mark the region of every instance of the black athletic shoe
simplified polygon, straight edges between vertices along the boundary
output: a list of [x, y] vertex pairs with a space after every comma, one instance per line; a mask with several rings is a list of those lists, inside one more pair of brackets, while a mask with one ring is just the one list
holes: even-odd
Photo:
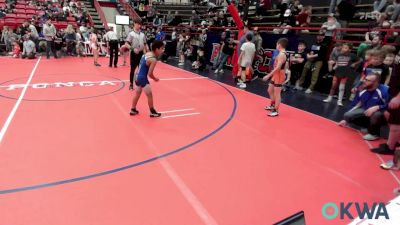
[[154, 109], [150, 109], [150, 117], [160, 117], [161, 115], [161, 113], [159, 113]]
[[129, 90], [132, 91], [133, 91], [134, 87], [133, 89], [133, 85], [132, 82], [129, 86]]
[[139, 111], [134, 108], [132, 108], [130, 112], [130, 114], [131, 116], [139, 114]]
[[394, 155], [394, 150], [389, 149], [389, 146], [386, 144], [381, 144], [379, 147], [370, 149], [371, 151], [371, 152], [384, 155]]

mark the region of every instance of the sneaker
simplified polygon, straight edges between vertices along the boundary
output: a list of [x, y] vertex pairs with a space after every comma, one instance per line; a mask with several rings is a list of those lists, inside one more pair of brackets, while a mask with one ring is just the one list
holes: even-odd
[[277, 117], [279, 115], [278, 111], [274, 110], [272, 112], [267, 115], [270, 117]]
[[379, 147], [370, 149], [371, 152], [384, 155], [393, 155], [395, 151], [390, 149], [388, 145], [386, 144], [381, 144]]
[[383, 163], [379, 166], [383, 169], [388, 170], [400, 170], [400, 165], [395, 165], [393, 161], [387, 161], [386, 163]]
[[323, 100], [323, 102], [328, 103], [332, 101], [332, 96], [328, 96], [327, 98]]
[[101, 65], [97, 63], [95, 63], [95, 66], [100, 67]]
[[343, 106], [343, 105], [342, 101], [338, 100], [337, 103], [338, 106]]
[[130, 83], [129, 88], [130, 91], [133, 91], [134, 89], [133, 85], [134, 84]]
[[380, 139], [378, 138], [380, 137], [375, 135], [369, 134], [367, 134], [363, 136], [363, 139], [368, 141], [372, 141]]
[[218, 73], [224, 73], [224, 70], [222, 69], [218, 71], [220, 72]]
[[185, 64], [181, 62], [182, 63], [178, 63], [178, 66], [182, 66], [185, 65]]
[[304, 92], [307, 94], [311, 94], [312, 92], [312, 90], [310, 89], [308, 89]]
[[297, 90], [302, 91], [304, 89], [298, 85], [296, 85], [295, 88]]
[[132, 108], [130, 112], [130, 114], [131, 116], [139, 114], [139, 112], [140, 111], [136, 110], [136, 108]]
[[267, 106], [263, 109], [270, 111], [271, 111], [275, 110], [275, 106], [271, 105], [269, 106]]
[[217, 68], [214, 73], [216, 74], [220, 72], [219, 71]]
[[161, 113], [158, 113], [155, 109], [151, 109], [150, 112], [150, 117], [160, 117], [161, 115]]
[[244, 89], [248, 86], [244, 83], [241, 83], [239, 86], [239, 88]]

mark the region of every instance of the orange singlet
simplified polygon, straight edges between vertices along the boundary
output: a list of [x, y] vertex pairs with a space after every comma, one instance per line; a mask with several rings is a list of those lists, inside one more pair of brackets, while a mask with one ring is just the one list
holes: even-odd
[[[285, 61], [282, 65], [280, 69], [275, 72], [272, 76], [272, 78], [271, 80], [273, 85], [277, 86], [275, 87], [281, 87], [284, 82], [286, 78], [285, 72], [286, 63], [286, 59]], [[278, 64], [278, 59], [281, 55], [286, 53], [283, 51], [279, 53], [279, 54], [275, 59], [274, 63], [274, 67], [275, 69]]]

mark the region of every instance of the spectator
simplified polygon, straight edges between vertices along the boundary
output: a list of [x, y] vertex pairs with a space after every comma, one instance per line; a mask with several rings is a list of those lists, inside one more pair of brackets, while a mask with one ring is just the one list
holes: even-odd
[[165, 39], [165, 32], [162, 31], [162, 27], [157, 27], [156, 35], [155, 36], [155, 40], [160, 41], [164, 41]]
[[[207, 39], [207, 29], [203, 29], [202, 28], [201, 33], [199, 36], [199, 45], [197, 46], [204, 48], [206, 47]], [[203, 50], [204, 52], [204, 49]]]
[[389, 128], [390, 128], [389, 137], [386, 143], [381, 145], [377, 148], [370, 149], [372, 152], [380, 154], [394, 154], [393, 160], [380, 165], [383, 169], [387, 169], [400, 170], [400, 148], [395, 149], [400, 141], [400, 55], [398, 54], [395, 61], [393, 73], [389, 85], [390, 96], [392, 97], [388, 105], [388, 109], [385, 114], [388, 120]]
[[303, 6], [300, 2], [299, 0], [294, 0], [293, 3], [290, 4], [288, 8], [289, 8], [294, 16], [297, 16], [300, 12], [303, 7]]
[[396, 22], [398, 19], [400, 15], [400, 0], [393, 0], [393, 4], [388, 6], [387, 11], [385, 12], [392, 11], [392, 14], [390, 19], [392, 22]]
[[27, 22], [29, 23], [29, 32], [30, 30], [29, 34], [30, 38], [35, 44], [35, 46], [37, 46], [39, 41], [39, 35], [37, 30], [32, 21]]
[[204, 49], [203, 47], [199, 47], [197, 51], [197, 59], [196, 61], [192, 63], [192, 69], [198, 70], [201, 71], [205, 69], [206, 67], [206, 62], [204, 54]]
[[282, 20], [283, 18], [283, 17], [285, 13], [285, 12], [288, 8], [288, 6], [289, 0], [278, 0], [277, 9], [281, 10], [280, 11], [280, 16]]
[[389, 74], [389, 69], [385, 64], [384, 66], [383, 62], [386, 56], [386, 54], [384, 51], [380, 50], [373, 50], [375, 51], [371, 51], [370, 56], [369, 64], [366, 69], [365, 71], [365, 75], [367, 76], [371, 74], [377, 74], [380, 76], [380, 80], [383, 84], [384, 83]]
[[345, 90], [345, 86], [348, 78], [354, 73], [357, 66], [361, 61], [359, 59], [355, 54], [351, 53], [352, 45], [348, 43], [344, 43], [342, 46], [341, 51], [336, 58], [332, 59], [335, 61], [335, 75], [334, 75], [331, 88], [330, 93], [327, 99], [323, 100], [325, 102], [331, 102], [338, 86], [339, 86], [339, 93], [338, 98], [337, 105], [344, 106], [342, 102]]
[[67, 52], [66, 50], [67, 55], [74, 55], [76, 50], [75, 48], [76, 46], [76, 34], [74, 28], [71, 26], [73, 25], [68, 25], [65, 31], [65, 33], [63, 39], [65, 40], [67, 47]]
[[165, 20], [166, 24], [170, 24], [173, 20], [174, 19], [174, 15], [171, 14], [171, 10], [170, 12], [169, 10]]
[[334, 75], [334, 71], [333, 68], [336, 62], [335, 61], [335, 60], [341, 52], [342, 47], [342, 43], [336, 43], [335, 46], [332, 51], [329, 58], [328, 65], [328, 73], [326, 77], [324, 78], [332, 77]]
[[244, 83], [247, 79], [248, 76], [249, 78], [249, 73], [253, 74], [252, 73], [252, 66], [256, 50], [255, 46], [253, 42], [254, 36], [252, 33], [248, 33], [247, 35], [246, 33], [246, 43], [244, 43], [241, 47], [241, 52], [239, 56], [238, 62], [239, 68], [238, 72], [237, 77], [238, 84], [240, 88], [246, 88], [246, 84]]
[[373, 11], [374, 9], [373, 13], [377, 13], [382, 12], [384, 8], [385, 8], [387, 4], [387, 0], [375, 0], [373, 6]]
[[363, 138], [364, 140], [371, 141], [379, 139], [380, 127], [384, 124], [385, 120], [384, 115], [384, 111], [386, 110], [389, 99], [388, 87], [384, 85], [380, 84], [380, 78], [379, 74], [373, 74], [367, 76], [364, 80], [364, 85], [363, 83], [364, 90], [358, 93], [356, 97], [352, 103], [349, 111], [344, 114], [344, 119], [338, 124], [341, 126], [345, 126], [350, 123], [355, 123], [361, 126], [368, 126], [368, 134], [364, 135]]
[[267, 12], [269, 10], [272, 8], [272, 0], [260, 0], [259, 3], [259, 5], [256, 10], [256, 15], [259, 19], [260, 16], [264, 16]]
[[392, 53], [388, 53], [385, 58], [384, 62], [383, 63], [389, 70], [389, 71], [388, 75], [384, 82], [385, 85], [389, 85], [390, 79], [391, 81], [391, 76], [393, 75], [395, 56], [396, 55]]
[[154, 19], [153, 20], [153, 25], [154, 27], [158, 27], [162, 25], [163, 25], [162, 17], [161, 19], [159, 16], [160, 15], [156, 15]]
[[243, 30], [243, 34], [244, 34], [240, 39], [238, 43], [238, 55], [240, 55], [241, 51], [241, 47], [247, 40], [247, 34], [249, 34], [251, 38], [251, 42], [254, 42], [254, 36], [253, 32], [250, 31], [248, 27], [249, 26], [244, 26]]
[[311, 6], [307, 6], [302, 8], [300, 13], [299, 14], [296, 18], [296, 25], [302, 27], [308, 27], [311, 21], [312, 8]]
[[222, 49], [220, 54], [221, 54], [218, 60], [215, 65], [216, 68], [215, 73], [224, 73], [223, 68], [228, 58], [232, 56], [236, 47], [236, 45], [234, 41], [234, 35], [232, 32], [231, 36], [224, 40], [224, 42], [222, 45], [221, 49]]
[[367, 32], [365, 36], [366, 40], [365, 42], [360, 44], [359, 48], [357, 50], [357, 56], [364, 59], [365, 57], [365, 52], [370, 49], [380, 49], [382, 46], [382, 37], [379, 35], [374, 35], [371, 41], [370, 38], [371, 34]]
[[[349, 20], [350, 22], [353, 18], [355, 14], [356, 10], [354, 5], [352, 2], [352, 0], [342, 0], [337, 7], [337, 11], [339, 15], [339, 19], [338, 21], [341, 25], [342, 28], [347, 28], [348, 26]], [[346, 32], [342, 32], [342, 34], [344, 33]]]
[[31, 39], [30, 40], [28, 35], [24, 36], [23, 48], [22, 57], [23, 59], [27, 58], [30, 59], [34, 59], [35, 57], [35, 44]]
[[316, 83], [317, 83], [321, 68], [322, 68], [323, 64], [323, 63], [326, 59], [328, 45], [324, 39], [324, 33], [320, 31], [317, 37], [316, 43], [311, 46], [311, 50], [309, 54], [307, 54], [307, 61], [304, 67], [302, 74], [296, 87], [297, 90], [303, 90], [302, 85], [304, 84], [306, 77], [311, 70], [312, 73], [311, 82], [305, 93], [310, 94], [313, 92]]
[[13, 48], [12, 57], [15, 58], [19, 58], [21, 53], [21, 49], [19, 44], [18, 41], [14, 41], [13, 44]]
[[196, 10], [192, 10], [192, 15], [190, 19], [190, 26], [196, 26], [200, 24], [200, 18]]
[[259, 28], [258, 27], [254, 27], [253, 30], [254, 38], [254, 42], [256, 49], [256, 55], [260, 50], [261, 52], [262, 46], [262, 44], [263, 40], [259, 32]]
[[221, 56], [223, 44], [227, 41], [225, 40], [229, 38], [229, 33], [228, 33], [225, 31], [224, 30], [221, 34], [221, 36], [219, 42], [220, 49], [219, 50], [218, 55], [214, 58], [213, 67], [212, 69], [216, 69], [218, 65], [221, 60], [220, 58]]
[[333, 14], [329, 14], [328, 17], [327, 22], [323, 23], [323, 24], [321, 27], [321, 28], [325, 33], [326, 41], [329, 43], [331, 43], [333, 36], [336, 31], [336, 36], [337, 39], [341, 39], [341, 35], [340, 31], [337, 31], [336, 28], [341, 28], [341, 26], [337, 21]]
[[181, 24], [182, 23], [182, 19], [180, 15], [179, 17], [179, 13], [177, 10], [175, 13], [175, 17], [173, 19], [168, 25], [171, 26], [177, 26]]
[[290, 80], [292, 85], [295, 85], [300, 77], [304, 68], [307, 58], [306, 48], [306, 44], [304, 41], [300, 41], [298, 45], [298, 48], [296, 52], [290, 56], [290, 66], [291, 76]]
[[[296, 24], [296, 19], [291, 10], [289, 9], [287, 9], [284, 14], [283, 20], [281, 22], [281, 28], [290, 28], [295, 26]], [[285, 34], [286, 34], [290, 31], [288, 29], [284, 29], [282, 33]]]
[[50, 57], [50, 53], [51, 51], [55, 58], [57, 58], [57, 55], [55, 49], [55, 45], [54, 41], [56, 34], [56, 30], [50, 19], [48, 20], [47, 20], [46, 24], [43, 25], [43, 35], [45, 36], [46, 42], [46, 51], [47, 59], [51, 58]]
[[88, 29], [85, 24], [86, 23], [82, 23], [80, 27], [79, 28], [80, 32], [82, 33], [82, 37], [84, 41], [88, 41], [89, 37]]

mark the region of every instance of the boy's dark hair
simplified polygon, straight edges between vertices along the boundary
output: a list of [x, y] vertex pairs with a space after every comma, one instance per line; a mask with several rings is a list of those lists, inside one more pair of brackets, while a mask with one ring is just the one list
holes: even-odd
[[348, 47], [351, 51], [353, 47], [352, 43], [343, 43], [342, 46], [348, 46]]
[[142, 24], [142, 20], [139, 18], [135, 18], [134, 20], [134, 24]]
[[163, 47], [164, 47], [164, 42], [156, 40], [151, 44], [151, 50], [153, 51], [157, 49], [159, 49]]
[[307, 47], [307, 43], [303, 40], [300, 40], [298, 43], [298, 45], [305, 45], [303, 46]]
[[252, 34], [248, 33], [246, 36], [246, 40], [248, 41], [252, 41], [253, 37]]
[[282, 38], [278, 40], [277, 43], [278, 44], [280, 44], [282, 48], [286, 48], [288, 44], [288, 39], [286, 38]]

